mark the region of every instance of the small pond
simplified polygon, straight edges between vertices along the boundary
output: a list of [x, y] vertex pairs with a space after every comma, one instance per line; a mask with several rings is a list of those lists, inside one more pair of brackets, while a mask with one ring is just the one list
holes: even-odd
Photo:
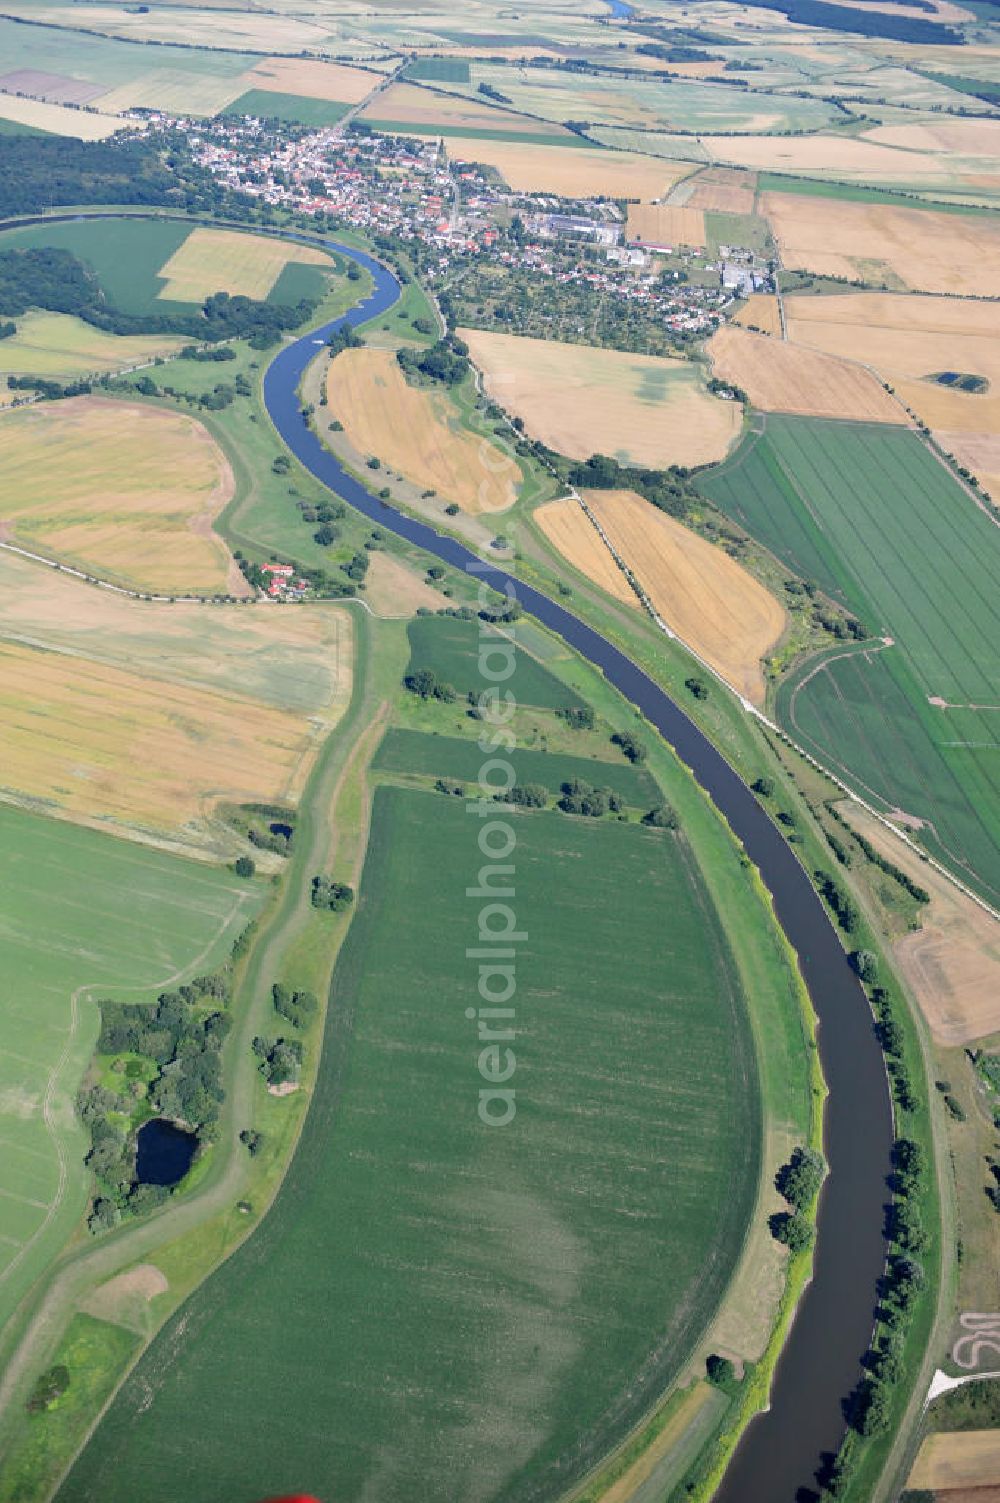
[[137, 1135], [136, 1176], [138, 1183], [168, 1186], [176, 1185], [189, 1170], [198, 1144], [197, 1137], [164, 1119], [154, 1118], [143, 1125]]
[[270, 824], [269, 829], [271, 834], [283, 837], [287, 840], [291, 839], [293, 832], [293, 827], [286, 823], [276, 822]]

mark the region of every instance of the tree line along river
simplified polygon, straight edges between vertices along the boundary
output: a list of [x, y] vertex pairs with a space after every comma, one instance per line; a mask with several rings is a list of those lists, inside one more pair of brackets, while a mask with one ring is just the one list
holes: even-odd
[[820, 1060], [829, 1090], [824, 1123], [824, 1150], [830, 1170], [819, 1203], [813, 1277], [803, 1296], [776, 1371], [769, 1409], [752, 1421], [734, 1455], [717, 1496], [718, 1503], [796, 1503], [797, 1497], [815, 1495], [815, 1476], [823, 1458], [837, 1451], [845, 1431], [843, 1402], [861, 1377], [861, 1359], [871, 1339], [877, 1283], [885, 1265], [884, 1215], [893, 1131], [888, 1083], [868, 1001], [809, 876], [752, 793], [713, 744], [667, 694], [625, 654], [562, 605], [507, 573], [499, 562], [478, 557], [459, 542], [384, 504], [348, 473], [303, 420], [298, 393], [300, 379], [318, 349], [343, 322], [356, 326], [391, 309], [400, 296], [400, 284], [385, 266], [359, 250], [328, 239], [327, 247], [363, 266], [373, 277], [374, 292], [345, 315], [310, 332], [282, 349], [265, 372], [263, 392], [268, 414], [286, 445], [318, 480], [376, 523], [459, 570], [471, 572], [499, 592], [514, 595], [523, 608], [593, 664], [655, 726], [708, 793], [759, 870], [772, 898], [779, 923], [795, 950], [817, 1016]]
[[[564, 606], [509, 574], [499, 562], [478, 557], [456, 540], [383, 503], [346, 471], [303, 420], [297, 388], [316, 351], [344, 322], [354, 327], [390, 310], [400, 297], [400, 283], [381, 262], [355, 248], [327, 238], [323, 245], [367, 270], [375, 283], [372, 293], [341, 317], [309, 331], [281, 350], [265, 371], [263, 392], [266, 409], [284, 443], [316, 478], [369, 519], [459, 570], [471, 572], [501, 594], [513, 594], [522, 607], [600, 670], [664, 737], [715, 803], [759, 871], [773, 899], [776, 916], [795, 952], [818, 1020], [818, 1050], [829, 1093], [825, 1109], [824, 1150], [829, 1169], [819, 1203], [813, 1275], [800, 1303], [775, 1373], [769, 1408], [751, 1422], [728, 1467], [715, 1503], [797, 1503], [816, 1494], [815, 1476], [824, 1459], [837, 1451], [845, 1432], [844, 1401], [856, 1385], [873, 1330], [877, 1284], [885, 1265], [884, 1210], [894, 1133], [888, 1083], [868, 1001], [808, 874], [742, 779], [686, 713], [630, 658]], [[81, 214], [52, 214], [1, 223], [0, 227], [78, 219]], [[122, 213], [96, 212], [87, 218], [120, 218]], [[316, 245], [316, 236], [284, 235]]]

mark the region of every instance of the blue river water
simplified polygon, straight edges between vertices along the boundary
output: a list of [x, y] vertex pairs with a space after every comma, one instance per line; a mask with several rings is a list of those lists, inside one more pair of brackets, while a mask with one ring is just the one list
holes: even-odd
[[679, 706], [625, 654], [563, 605], [510, 576], [499, 561], [480, 559], [457, 541], [382, 503], [342, 467], [302, 418], [297, 388], [306, 367], [341, 322], [357, 325], [392, 308], [401, 291], [394, 275], [369, 255], [330, 240], [329, 247], [365, 266], [375, 280], [373, 294], [344, 317], [314, 330], [281, 350], [264, 374], [264, 398], [271, 419], [286, 444], [317, 479], [380, 526], [425, 549], [455, 569], [470, 570], [498, 590], [515, 596], [524, 609], [586, 657], [663, 735], [718, 807], [758, 868], [773, 898], [776, 915], [797, 956], [819, 1021], [818, 1048], [829, 1091], [825, 1120], [825, 1151], [830, 1170], [820, 1201], [813, 1278], [803, 1297], [777, 1369], [769, 1409], [750, 1424], [716, 1496], [720, 1503], [802, 1503], [817, 1496], [815, 1476], [824, 1459], [836, 1451], [845, 1431], [843, 1402], [861, 1376], [861, 1360], [871, 1338], [877, 1285], [886, 1257], [883, 1229], [892, 1137], [892, 1119], [887, 1080], [868, 1002], [809, 877], [765, 811], [726, 760]]
[[[830, 1170], [820, 1199], [813, 1277], [802, 1298], [775, 1375], [769, 1409], [750, 1424], [716, 1495], [716, 1503], [808, 1503], [817, 1498], [816, 1472], [837, 1449], [845, 1430], [843, 1403], [862, 1374], [861, 1361], [872, 1333], [877, 1284], [885, 1264], [884, 1218], [893, 1129], [888, 1084], [868, 1002], [809, 877], [758, 801], [714, 746], [671, 698], [619, 649], [565, 607], [510, 576], [498, 561], [483, 561], [454, 540], [382, 503], [347, 473], [302, 420], [297, 390], [305, 368], [342, 321], [355, 326], [390, 309], [399, 298], [399, 282], [382, 264], [360, 251], [329, 239], [327, 246], [368, 269], [375, 290], [356, 309], [284, 346], [265, 372], [264, 399], [273, 423], [290, 449], [321, 482], [381, 527], [421, 547], [456, 569], [471, 569], [497, 590], [514, 595], [524, 608], [594, 664], [658, 729], [715, 803], [761, 873], [783, 931], [794, 948], [819, 1022], [818, 1048], [829, 1091], [824, 1124], [824, 1149]], [[0, 227], [79, 218], [78, 214], [59, 214], [0, 223]], [[100, 211], [86, 217], [113, 219], [121, 214]]]

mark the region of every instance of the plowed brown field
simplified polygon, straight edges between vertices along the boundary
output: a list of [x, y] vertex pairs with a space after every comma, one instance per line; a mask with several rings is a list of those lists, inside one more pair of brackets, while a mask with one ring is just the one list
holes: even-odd
[[729, 325], [719, 329], [707, 346], [716, 375], [745, 389], [753, 405], [767, 411], [780, 411], [807, 416], [841, 418], [899, 424], [906, 421], [905, 414], [872, 374], [860, 366]]

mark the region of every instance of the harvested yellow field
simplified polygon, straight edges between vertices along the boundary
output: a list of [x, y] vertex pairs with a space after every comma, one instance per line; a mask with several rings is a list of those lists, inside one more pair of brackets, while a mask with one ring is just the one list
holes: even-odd
[[893, 946], [895, 958], [938, 1043], [959, 1047], [1000, 1030], [1000, 924], [873, 816], [849, 801], [839, 806], [847, 822], [930, 894], [931, 902], [921, 910], [921, 928], [898, 939]]
[[248, 700], [170, 683], [71, 655], [0, 642], [0, 706], [4, 727], [4, 758], [0, 784], [6, 795], [53, 802], [66, 813], [92, 823], [115, 822], [152, 832], [192, 831], [216, 801], [294, 800], [301, 790], [319, 733], [310, 719]]
[[373, 551], [370, 556], [370, 565], [366, 580], [365, 599], [370, 608], [379, 616], [390, 618], [410, 617], [420, 608], [439, 609], [442, 604], [442, 596], [412, 569], [383, 551]]
[[[954, 181], [954, 166], [941, 156], [930, 153], [908, 152], [855, 137], [818, 134], [801, 137], [780, 137], [765, 135], [708, 136], [699, 138], [701, 144], [714, 160], [735, 165], [797, 175], [824, 174], [849, 181], [916, 184], [922, 187], [946, 187]], [[838, 199], [836, 209], [860, 207]], [[802, 203], [822, 202], [802, 197]]]
[[706, 346], [716, 375], [745, 389], [752, 404], [765, 411], [780, 411], [807, 416], [839, 418], [890, 423], [906, 423], [905, 413], [870, 372], [860, 366], [730, 325], [721, 327]]
[[935, 437], [946, 451], [953, 454], [958, 462], [973, 473], [993, 498], [1000, 501], [1000, 401], [995, 400], [988, 415], [993, 420], [993, 431], [985, 433], [977, 432], [952, 432], [942, 428], [935, 429]]
[[781, 338], [781, 323], [777, 299], [773, 294], [753, 293], [747, 299], [746, 304], [735, 317], [735, 322], [744, 327], [750, 327], [777, 338]]
[[866, 267], [882, 266], [899, 278], [905, 288], [916, 291], [994, 296], [1000, 281], [1000, 222], [988, 216], [950, 214], [867, 202], [854, 202], [790, 194], [767, 193], [762, 205], [781, 250], [783, 264], [788, 268], [857, 278]]
[[369, 348], [343, 351], [331, 364], [327, 380], [327, 396], [330, 412], [343, 423], [348, 441], [365, 457], [373, 455], [420, 487], [433, 490], [470, 514], [502, 511], [514, 503], [521, 472], [513, 459], [488, 440], [462, 429], [445, 393], [409, 385], [392, 351]]
[[85, 397], [9, 411], [0, 418], [0, 468], [6, 479], [0, 503], [0, 529], [7, 540], [119, 583], [162, 593], [246, 593], [226, 547], [212, 529], [212, 521], [233, 493], [233, 475], [226, 457], [202, 424], [183, 414], [131, 403]]
[[84, 141], [101, 141], [116, 131], [130, 127], [130, 123], [113, 115], [80, 110], [56, 104], [16, 96], [0, 92], [0, 118], [57, 135], [72, 137]]
[[[1000, 474], [1000, 457], [991, 438], [1000, 434], [1000, 305], [929, 296], [858, 293], [853, 295], [815, 298], [802, 296], [785, 299], [789, 339], [798, 344], [871, 364], [926, 423], [948, 450], [965, 453], [963, 460], [978, 476]], [[990, 383], [987, 394], [968, 393], [941, 386], [926, 378], [946, 370], [981, 376]]]
[[261, 62], [239, 79], [244, 91], [260, 89], [349, 104], [361, 103], [382, 80], [378, 75], [348, 66], [316, 60], [274, 57]]
[[586, 491], [585, 499], [618, 553], [639, 580], [653, 606], [679, 638], [711, 665], [738, 693], [758, 706], [765, 702], [765, 685], [761, 661], [772, 651], [785, 630], [786, 616], [780, 604], [759, 582], [717, 546], [710, 543], [632, 491]]
[[1000, 159], [1000, 122], [995, 119], [969, 119], [958, 121], [937, 121], [913, 125], [882, 125], [865, 132], [862, 139], [878, 144], [920, 152], [943, 152], [958, 156], [982, 156]]
[[907, 1482], [907, 1487], [914, 1490], [925, 1489], [947, 1494], [954, 1489], [991, 1488], [1000, 1487], [1000, 1430], [984, 1430], [939, 1433], [928, 1436], [923, 1442]]
[[7, 551], [0, 551], [0, 639], [38, 644], [51, 653], [78, 655], [151, 678], [237, 696], [324, 720], [339, 718], [351, 690], [350, 620], [346, 612], [326, 604], [301, 604], [294, 608], [222, 606], [210, 610], [195, 602], [150, 603], [96, 588], [66, 574], [30, 562]]
[[663, 204], [629, 205], [626, 236], [630, 243], [669, 249], [681, 245], [700, 249], [706, 245], [704, 213], [696, 208]]
[[699, 174], [693, 181], [692, 191], [685, 200], [686, 206], [706, 212], [720, 212], [736, 214], [749, 214], [753, 212], [756, 182], [755, 174], [723, 168], [711, 168]]
[[318, 250], [265, 236], [197, 227], [160, 269], [159, 275], [167, 279], [158, 296], [162, 299], [198, 303], [217, 290], [259, 299], [266, 298], [285, 266], [291, 262], [330, 267], [330, 258]]
[[640, 199], [660, 198], [690, 170], [689, 166], [661, 158], [598, 149], [582, 150], [577, 147], [491, 140], [460, 141], [453, 138], [447, 143], [450, 157], [458, 161], [473, 161], [494, 167], [515, 192], [545, 192], [567, 197], [600, 195]]
[[512, 415], [521, 417], [530, 435], [571, 458], [585, 459], [598, 452], [617, 458], [622, 464], [658, 466], [708, 464], [723, 458], [740, 433], [741, 415], [738, 405], [709, 395], [696, 366], [692, 362], [469, 329], [459, 331], [483, 375], [490, 395]]
[[169, 335], [123, 336], [106, 333], [70, 315], [32, 311], [16, 319], [17, 333], [0, 342], [0, 375], [31, 375], [46, 378], [63, 378], [120, 371], [176, 351], [186, 342], [183, 338]]
[[[518, 132], [537, 134], [542, 127], [537, 119], [510, 111], [482, 106], [462, 96], [435, 92], [412, 84], [394, 83], [363, 109], [359, 117], [363, 121], [388, 122], [396, 126], [410, 126], [418, 133], [433, 133], [439, 126], [460, 127], [471, 131]], [[560, 126], [553, 124], [543, 128], [554, 136], [572, 142], [574, 136]]]
[[224, 48], [228, 50], [270, 53], [284, 48], [291, 52], [320, 47], [329, 39], [328, 27], [287, 17], [210, 8], [166, 7], [130, 12], [119, 6], [92, 4], [83, 14], [78, 6], [70, 4], [17, 6], [13, 4], [9, 14], [21, 13], [28, 20], [69, 28], [78, 28], [128, 40], [179, 44], [187, 47]]
[[533, 518], [547, 539], [571, 565], [617, 600], [640, 609], [639, 599], [591, 521], [576, 500], [567, 497], [545, 503], [534, 511]]

